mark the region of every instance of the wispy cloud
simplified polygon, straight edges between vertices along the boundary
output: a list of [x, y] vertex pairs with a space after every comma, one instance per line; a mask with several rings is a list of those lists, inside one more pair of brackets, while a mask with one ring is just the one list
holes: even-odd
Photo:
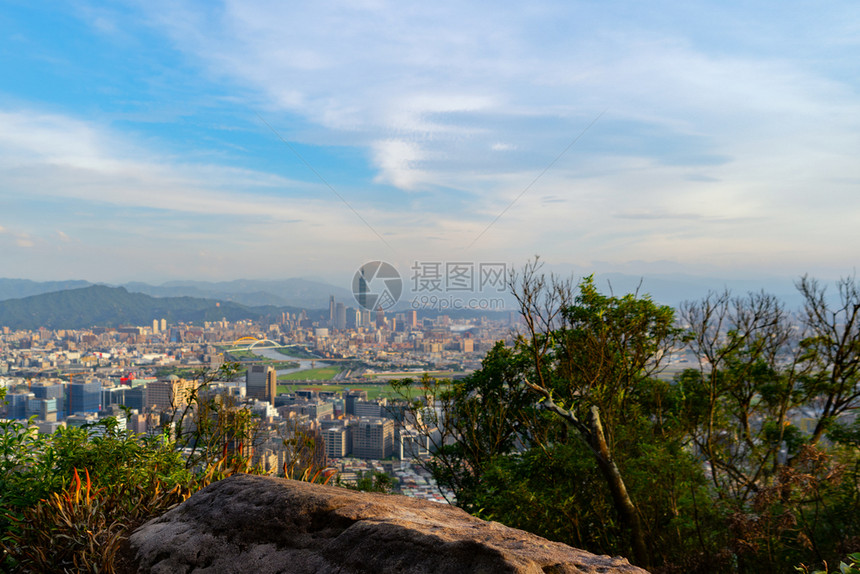
[[[187, 251], [261, 270], [283, 244], [312, 265], [348, 265], [385, 246], [261, 126], [254, 114], [265, 116], [404, 259], [457, 254], [515, 199], [515, 204], [476, 244], [471, 256], [526, 258], [539, 251], [549, 258], [697, 262], [757, 267], [768, 253], [775, 265], [797, 266], [799, 261], [848, 258], [860, 211], [856, 182], [860, 177], [860, 83], [854, 70], [860, 55], [849, 4], [834, 3], [814, 13], [790, 1], [777, 15], [754, 6], [661, 4], [561, 2], [497, 3], [491, 8], [454, 1], [408, 4], [377, 0], [303, 4], [257, 1], [150, 0], [106, 7], [86, 0], [65, 6], [99, 42], [135, 59], [134, 75], [107, 58], [63, 50], [68, 44], [42, 49], [29, 29], [19, 33], [32, 49], [16, 51], [22, 59], [38, 52], [39, 75], [54, 71], [52, 89], [18, 94], [16, 85], [1, 86], [18, 100], [0, 99], [0, 197], [13, 199], [4, 215], [4, 248], [30, 241], [34, 250], [103, 244], [129, 219], [125, 249], [144, 253], [172, 241]], [[594, 116], [607, 109], [599, 124], [520, 199], [516, 198]], [[86, 77], [69, 81], [71, 65]]]

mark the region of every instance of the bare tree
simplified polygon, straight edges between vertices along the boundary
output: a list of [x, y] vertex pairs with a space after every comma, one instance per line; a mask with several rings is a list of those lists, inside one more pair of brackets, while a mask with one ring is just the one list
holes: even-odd
[[816, 374], [808, 382], [808, 391], [821, 401], [821, 411], [810, 440], [813, 444], [818, 443], [826, 430], [840, 415], [860, 405], [860, 313], [860, 287], [853, 276], [840, 279], [837, 283], [838, 294], [832, 304], [828, 299], [825, 287], [815, 280], [805, 275], [796, 285], [804, 299], [803, 320], [808, 332], [802, 343], [804, 352], [803, 359], [816, 367]]
[[[743, 501], [759, 490], [761, 478], [767, 474], [773, 476], [789, 429], [786, 423], [789, 411], [802, 403], [803, 397], [798, 392], [799, 382], [808, 370], [798, 353], [801, 334], [782, 304], [772, 294], [750, 293], [745, 296], [732, 296], [729, 291], [719, 293], [710, 293], [702, 300], [682, 303], [679, 315], [687, 330], [687, 345], [698, 358], [698, 389], [688, 389], [704, 403], [699, 412], [688, 412], [691, 425], [689, 432], [698, 451], [710, 465], [710, 476], [719, 497], [729, 494], [734, 500]], [[689, 378], [681, 378], [682, 384], [693, 384]]]

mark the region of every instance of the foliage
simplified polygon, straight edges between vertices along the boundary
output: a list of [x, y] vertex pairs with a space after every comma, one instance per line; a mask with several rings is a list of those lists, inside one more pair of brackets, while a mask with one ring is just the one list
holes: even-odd
[[333, 469], [327, 468], [322, 438], [318, 431], [312, 431], [295, 423], [290, 425], [282, 442], [285, 449], [285, 460], [283, 468], [283, 475], [287, 478], [315, 483], [327, 484], [334, 474]]
[[88, 470], [84, 470], [85, 481], [82, 481], [78, 469], [74, 469], [74, 483], [60, 492], [52, 493], [48, 498], [25, 510], [16, 533], [2, 543], [7, 556], [7, 565], [14, 565], [19, 571], [46, 572], [113, 572], [116, 558], [127, 532], [150, 517], [158, 515], [189, 496], [192, 489], [179, 483], [167, 491], [156, 478], [151, 483], [123, 484], [95, 487]]
[[[454, 490], [458, 504], [475, 514], [596, 552], [627, 555], [656, 572], [790, 572], [797, 563], [832, 563], [860, 547], [860, 421], [844, 416], [860, 406], [860, 287], [851, 279], [840, 281], [832, 298], [819, 283], [805, 277], [797, 285], [806, 303], [799, 314], [790, 313], [775, 297], [761, 292], [737, 297], [725, 291], [682, 305], [677, 313], [637, 293], [620, 296], [601, 294], [590, 277], [577, 284], [542, 275], [534, 262], [510, 280], [521, 309], [524, 327], [513, 348], [497, 345], [474, 374], [459, 382], [424, 380], [425, 396], [413, 401], [412, 410], [426, 436], [435, 438], [431, 458], [422, 462], [440, 483]], [[700, 361], [672, 378], [660, 374], [660, 365], [670, 353], [685, 349]], [[400, 381], [401, 395], [416, 387], [415, 381]]]
[[[205, 486], [236, 473], [263, 473], [261, 466], [253, 464], [252, 449], [258, 439], [259, 423], [247, 409], [238, 408], [233, 401], [210, 392], [211, 383], [236, 368], [230, 364], [215, 372], [199, 371], [198, 383], [188, 397], [188, 404], [178, 403], [164, 431], [154, 436], [139, 436], [119, 431], [113, 418], [85, 428], [62, 428], [52, 435], [39, 435], [35, 426], [0, 420], [0, 515], [4, 533], [0, 541], [4, 556], [0, 569], [11, 572], [115, 572], [117, 554], [129, 533], [143, 522], [162, 513]], [[333, 474], [319, 465], [319, 445], [305, 435], [291, 435], [298, 446], [284, 471], [289, 478], [326, 484]]]
[[482, 360], [482, 369], [464, 379], [453, 381], [425, 376], [418, 382], [411, 379], [392, 381], [391, 385], [398, 395], [410, 401], [416, 424], [430, 441], [434, 459], [416, 461], [432, 473], [437, 482], [453, 490], [460, 505], [472, 511], [477, 509], [474, 499], [475, 492], [482, 489], [481, 482], [488, 466], [495, 457], [511, 450], [520, 435], [526, 431], [522, 421], [534, 412], [528, 391], [519, 384], [518, 378], [520, 358], [498, 342]]
[[339, 476], [336, 484], [351, 490], [386, 494], [392, 492], [394, 485], [393, 478], [385, 472], [373, 471], [363, 472], [359, 471], [354, 482], [342, 481]]
[[824, 564], [825, 569], [812, 571], [804, 565], [796, 567], [796, 570], [805, 574], [860, 574], [860, 553], [855, 553], [848, 556], [847, 557], [848, 562], [840, 562], [838, 570], [828, 570], [826, 562]]
[[184, 499], [195, 487], [194, 477], [187, 472], [179, 454], [164, 437], [140, 438], [116, 431], [115, 421], [108, 421], [100, 434], [94, 434], [95, 428], [64, 428], [49, 436], [38, 435], [33, 427], [6, 428], [6, 435], [32, 437], [15, 443], [5, 441], [6, 460], [18, 460], [20, 466], [3, 469], [3, 514], [6, 521], [5, 535], [0, 542], [5, 553], [7, 570], [30, 571], [89, 571], [110, 572], [114, 555], [126, 531]]

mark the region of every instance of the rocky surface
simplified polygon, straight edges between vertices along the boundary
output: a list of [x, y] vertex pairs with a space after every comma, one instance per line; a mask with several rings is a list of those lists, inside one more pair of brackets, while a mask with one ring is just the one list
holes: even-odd
[[362, 493], [338, 488], [262, 476], [238, 475], [216, 483], [195, 494], [186, 502], [136, 530], [130, 540], [139, 573], [250, 573], [257, 574], [460, 573], [645, 573], [622, 558], [598, 556], [521, 531], [472, 517], [456, 507], [398, 496]]

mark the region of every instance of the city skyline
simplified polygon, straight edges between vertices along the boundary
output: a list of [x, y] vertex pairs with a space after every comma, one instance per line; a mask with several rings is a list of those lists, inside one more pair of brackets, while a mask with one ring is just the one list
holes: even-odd
[[826, 280], [853, 272], [858, 218], [860, 83], [854, 70], [860, 51], [857, 9], [845, 2], [810, 9], [802, 3], [750, 6], [739, 3], [660, 4], [561, 2], [501, 3], [489, 8], [451, 3], [407, 7], [386, 2], [332, 3], [310, 7], [268, 2], [159, 2], [110, 4], [83, 1], [46, 4], [8, 3], [0, 22], [0, 248], [3, 276], [39, 280], [82, 279], [105, 282], [317, 277], [346, 288], [355, 270], [368, 261], [389, 261], [404, 273], [416, 260], [521, 264], [537, 253], [552, 266], [577, 272], [676, 273], [732, 278], [797, 277], [807, 272]]

